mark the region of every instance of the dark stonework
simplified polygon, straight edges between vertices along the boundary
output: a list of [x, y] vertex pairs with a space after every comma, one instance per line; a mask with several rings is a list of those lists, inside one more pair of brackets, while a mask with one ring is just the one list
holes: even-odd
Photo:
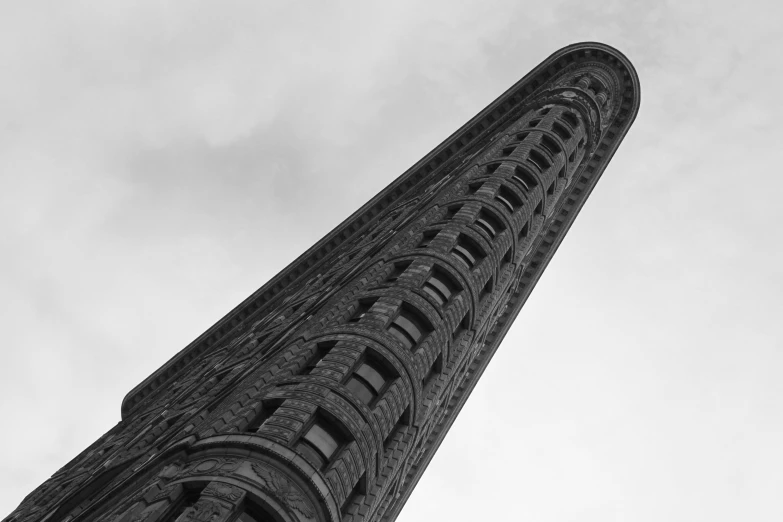
[[27, 497], [6, 520], [18, 522], [219, 522], [394, 521], [504, 336], [636, 116], [640, 100], [638, 77], [626, 57], [610, 47], [588, 42], [559, 50], [126, 396], [121, 422]]

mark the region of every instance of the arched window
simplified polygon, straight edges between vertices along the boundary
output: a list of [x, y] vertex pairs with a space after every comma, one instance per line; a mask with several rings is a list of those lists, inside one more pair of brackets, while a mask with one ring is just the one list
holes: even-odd
[[536, 150], [531, 150], [528, 157], [528, 160], [535, 165], [542, 172], [546, 171], [551, 165], [550, 161], [542, 154]]
[[564, 126], [557, 122], [554, 122], [552, 130], [564, 141], [570, 140], [571, 134]]
[[468, 269], [472, 269], [478, 262], [486, 256], [486, 255], [479, 245], [472, 239], [464, 234], [460, 234], [456, 244], [453, 248], [451, 253], [459, 260], [466, 265]]
[[521, 199], [511, 190], [505, 186], [501, 186], [495, 198], [498, 201], [502, 204], [507, 208], [509, 212], [513, 214], [517, 209], [521, 208], [523, 203]]
[[512, 178], [522, 185], [525, 189], [529, 191], [538, 186], [538, 182], [536, 177], [528, 170], [521, 166], [515, 166], [515, 172]]
[[572, 128], [576, 129], [578, 126], [579, 122], [577, 116], [571, 112], [564, 112], [562, 115], [563, 120], [565, 120]]
[[540, 144], [546, 150], [553, 156], [554, 156], [561, 152], [562, 150], [560, 146], [554, 139], [547, 135], [542, 136]]
[[451, 296], [462, 290], [462, 287], [454, 281], [450, 275], [442, 269], [435, 267], [423, 286], [423, 290], [436, 300], [440, 305], [444, 305], [450, 300]]
[[414, 308], [404, 303], [398, 315], [388, 327], [388, 331], [403, 343], [406, 348], [410, 350], [414, 348], [425, 336], [433, 330], [432, 326], [423, 314]]
[[476, 225], [482, 230], [488, 234], [491, 239], [494, 239], [499, 233], [505, 229], [505, 228], [500, 219], [491, 212], [485, 209], [482, 209], [479, 214], [475, 222]]

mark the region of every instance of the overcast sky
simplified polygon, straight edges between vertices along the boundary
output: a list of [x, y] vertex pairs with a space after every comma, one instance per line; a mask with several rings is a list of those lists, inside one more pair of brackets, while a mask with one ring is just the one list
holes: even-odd
[[783, 521], [783, 351], [780, 329], [783, 254], [780, 151], [783, 105], [776, 93], [783, 83], [781, 9], [778, 1], [436, 1], [334, 2], [191, 1], [25, 2], [0, 3], [0, 321], [4, 345], [0, 376], [0, 518], [16, 507], [23, 497], [117, 422], [126, 393], [550, 54], [571, 42], [592, 40], [614, 45], [636, 65], [643, 90], [639, 116], [400, 516], [399, 522], [496, 520], [548, 522]]

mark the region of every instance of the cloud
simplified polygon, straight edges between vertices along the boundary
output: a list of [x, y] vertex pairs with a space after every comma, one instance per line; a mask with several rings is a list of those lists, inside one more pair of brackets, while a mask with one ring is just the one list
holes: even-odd
[[0, 285], [6, 364], [0, 365], [5, 479], [0, 479], [0, 511], [7, 510], [116, 422], [124, 394], [556, 49], [577, 40], [602, 40], [624, 51], [640, 71], [643, 101], [639, 117], [417, 489], [399, 520], [491, 518], [553, 520], [780, 519], [775, 493], [783, 484], [777, 438], [781, 431], [778, 332], [781, 251], [775, 225], [781, 218], [775, 156], [781, 112], [774, 92], [781, 78], [779, 8], [771, 2], [704, 4], [696, 2], [388, 2], [231, 2], [26, 2], [0, 7], [0, 114]]

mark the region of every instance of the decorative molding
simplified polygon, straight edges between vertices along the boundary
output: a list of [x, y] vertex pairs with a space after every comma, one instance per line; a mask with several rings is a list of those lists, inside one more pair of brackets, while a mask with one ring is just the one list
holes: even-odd
[[251, 464], [253, 471], [262, 483], [262, 487], [269, 493], [291, 509], [296, 511], [308, 518], [314, 518], [315, 512], [309, 500], [300, 489], [283, 474], [270, 467], [259, 464], [255, 462]]

